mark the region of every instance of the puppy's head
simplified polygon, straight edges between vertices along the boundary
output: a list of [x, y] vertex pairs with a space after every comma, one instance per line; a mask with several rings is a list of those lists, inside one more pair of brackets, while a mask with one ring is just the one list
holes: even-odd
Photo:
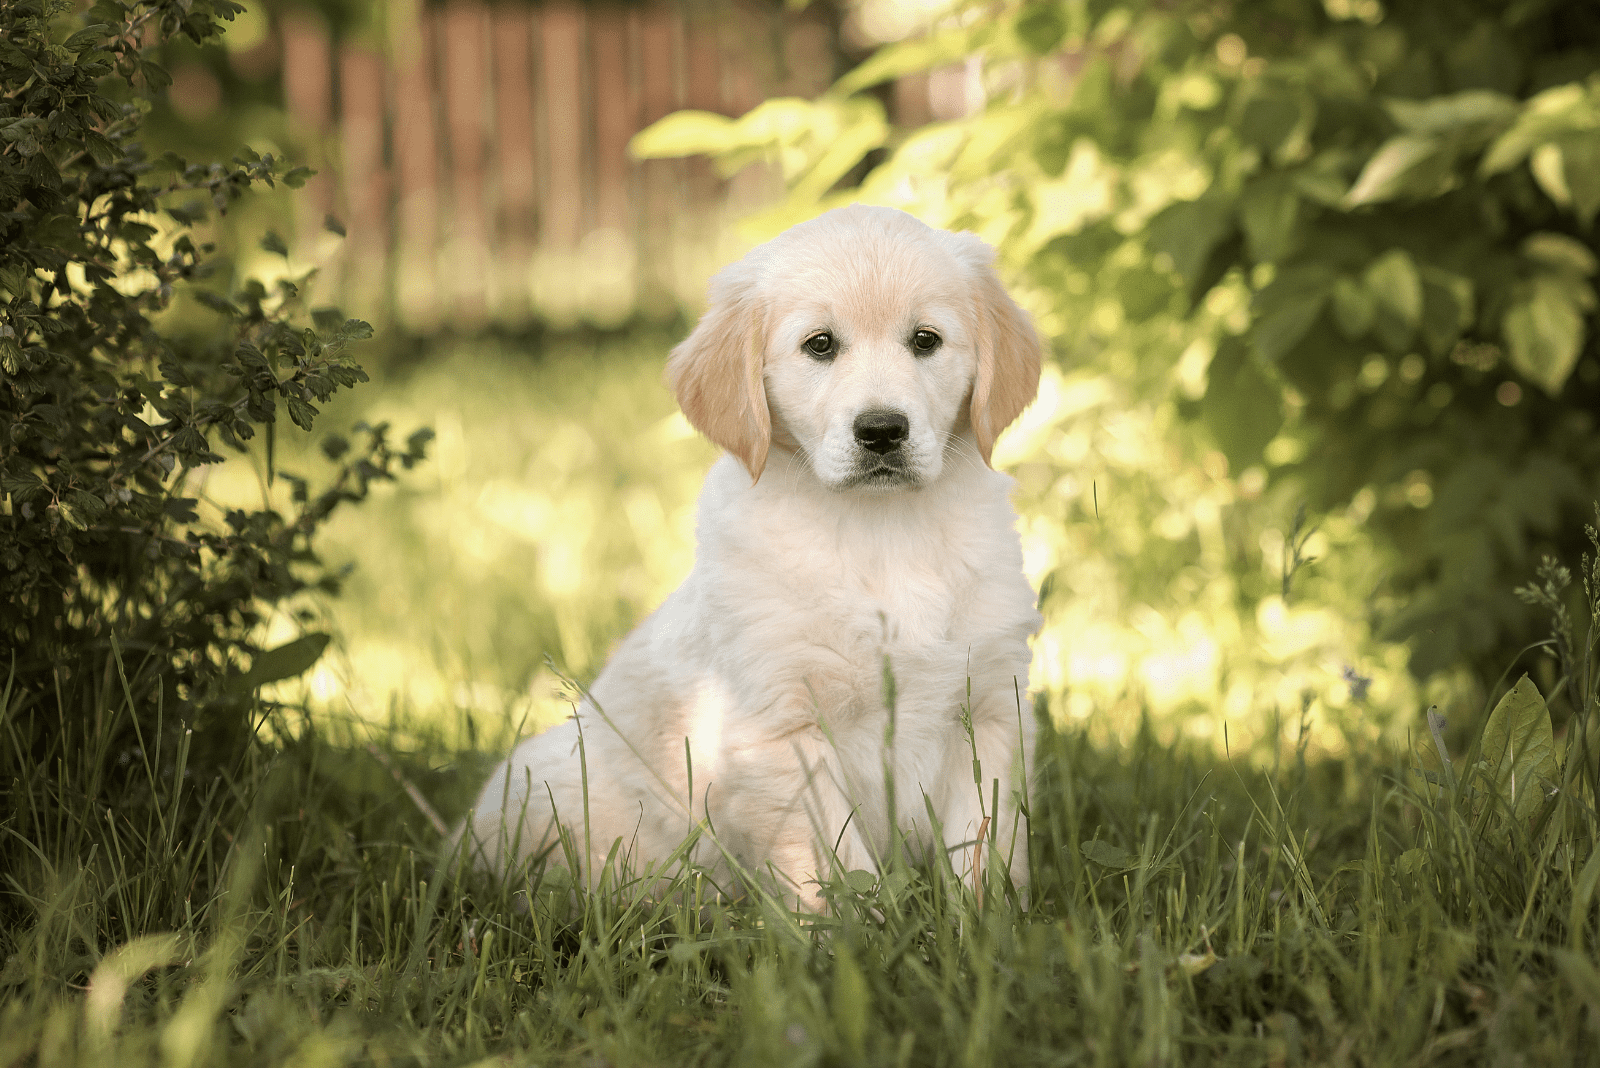
[[1035, 396], [1040, 368], [1040, 342], [1031, 322], [1005, 292], [993, 270], [993, 251], [974, 235], [936, 230], [895, 209], [851, 206], [794, 227], [719, 273], [711, 284], [710, 307], [690, 336], [673, 351], [667, 374], [687, 419], [759, 478], [773, 441], [803, 458], [823, 483], [833, 489], [885, 490], [926, 485], [940, 477], [951, 445], [968, 430], [982, 459], [988, 463], [996, 437]]

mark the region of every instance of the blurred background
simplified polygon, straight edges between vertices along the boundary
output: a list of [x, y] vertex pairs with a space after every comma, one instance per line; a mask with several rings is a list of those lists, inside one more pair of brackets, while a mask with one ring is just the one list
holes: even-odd
[[[331, 524], [320, 551], [350, 568], [342, 595], [315, 607], [340, 635], [333, 654], [284, 692], [324, 713], [376, 719], [415, 714], [524, 732], [564, 715], [565, 677], [591, 680], [613, 644], [687, 574], [693, 551], [693, 498], [714, 451], [685, 424], [659, 378], [666, 353], [694, 320], [712, 271], [788, 223], [854, 198], [905, 207], [934, 225], [974, 229], [1000, 248], [1003, 273], [1055, 345], [1036, 403], [1002, 441], [995, 464], [1015, 475], [1027, 565], [1047, 618], [1032, 676], [1052, 715], [1114, 741], [1150, 722], [1162, 734], [1271, 759], [1287, 744], [1334, 756], [1354, 745], [1403, 744], [1435, 702], [1464, 730], [1504, 670], [1554, 677], [1547, 616], [1515, 596], [1548, 551], [1576, 569], [1600, 485], [1600, 366], [1593, 337], [1600, 22], [1570, 5], [1297, 0], [1204, 5], [1076, 0], [979, 5], [896, 0], [489, 4], [466, 0], [271, 0], [236, 18], [219, 46], [168, 46], [172, 87], [148, 126], [158, 147], [205, 159], [245, 142], [318, 168], [307, 188], [255, 199], [217, 232], [242, 279], [314, 271], [312, 297], [378, 327], [362, 358], [375, 381], [333, 404], [322, 426], [381, 420], [438, 433], [428, 464]], [[215, 507], [287, 492], [255, 454], [208, 472], [203, 498]], [[310, 474], [316, 449], [283, 430], [277, 465]], [[1562, 594], [1583, 627], [1576, 584]]]

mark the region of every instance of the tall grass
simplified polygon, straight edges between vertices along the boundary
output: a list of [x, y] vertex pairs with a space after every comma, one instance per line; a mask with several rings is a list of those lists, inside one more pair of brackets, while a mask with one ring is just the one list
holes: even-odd
[[36, 736], [16, 720], [55, 712], [7, 701], [0, 746], [7, 800], [0, 1006], [0, 1065], [399, 1064], [1024, 1064], [1583, 1063], [1593, 1047], [1600, 992], [1593, 904], [1599, 876], [1593, 761], [1573, 724], [1556, 793], [1535, 796], [1534, 819], [1516, 817], [1518, 796], [1497, 797], [1496, 756], [1474, 752], [1427, 778], [1408, 752], [1315, 763], [1285, 730], [1277, 766], [1262, 770], [1161, 741], [1147, 728], [1125, 749], [1098, 749], [1084, 733], [1046, 733], [1030, 805], [1035, 881], [1026, 903], [995, 874], [980, 889], [945, 870], [892, 865], [876, 880], [857, 873], [831, 886], [833, 913], [822, 919], [792, 916], [760, 896], [720, 901], [703, 872], [683, 871], [667, 894], [646, 898], [623, 878], [578, 896], [557, 870], [506, 886], [451, 875], [437, 831], [406, 790], [408, 785], [450, 816], [462, 811], [484, 770], [476, 753], [447, 754], [446, 732], [417, 721], [287, 723], [213, 782], [193, 782], [183, 764], [105, 745], [122, 710], [110, 686], [100, 724], [65, 720], [43, 759], [6, 740]]

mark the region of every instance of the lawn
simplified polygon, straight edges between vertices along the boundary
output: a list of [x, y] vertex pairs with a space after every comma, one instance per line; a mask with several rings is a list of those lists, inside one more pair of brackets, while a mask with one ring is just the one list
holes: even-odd
[[[431, 463], [329, 528], [321, 552], [356, 564], [342, 598], [308, 605], [341, 642], [318, 669], [262, 707], [258, 743], [203, 778], [185, 770], [196, 736], [165, 723], [131, 747], [116, 659], [110, 656], [93, 717], [5, 697], [0, 732], [4, 890], [0, 902], [0, 1065], [403, 1064], [1581, 1064], [1593, 1055], [1600, 1002], [1593, 903], [1599, 876], [1594, 758], [1579, 718], [1554, 731], [1544, 703], [1525, 682], [1442, 764], [1443, 737], [1415, 723], [1416, 746], [1351, 731], [1338, 755], [1317, 741], [1309, 700], [1296, 715], [1265, 698], [1246, 710], [1183, 706], [1224, 726], [1200, 737], [1138, 687], [1110, 700], [1047, 686], [1035, 706], [1045, 727], [1029, 801], [1034, 882], [1025, 899], [996, 874], [973, 886], [942, 864], [841, 880], [828, 918], [794, 917], [771, 899], [722, 899], [703, 873], [683, 871], [671, 895], [641, 898], [624, 872], [599, 892], [575, 896], [556, 870], [500, 887], [452, 873], [435, 819], [454, 820], [513, 737], [560, 713], [558, 673], [591, 678], [610, 644], [683, 574], [692, 542], [692, 496], [711, 450], [683, 428], [657, 376], [670, 335], [649, 332], [528, 346], [484, 344], [392, 370], [363, 408], [336, 408], [328, 417], [432, 424], [440, 435]], [[219, 507], [240, 493], [281, 493], [242, 463], [214, 473], [201, 499]], [[1043, 511], [1022, 470], [1025, 529]], [[288, 442], [280, 465], [311, 464], [309, 445]], [[1593, 686], [1592, 669], [1573, 665], [1566, 693]]]

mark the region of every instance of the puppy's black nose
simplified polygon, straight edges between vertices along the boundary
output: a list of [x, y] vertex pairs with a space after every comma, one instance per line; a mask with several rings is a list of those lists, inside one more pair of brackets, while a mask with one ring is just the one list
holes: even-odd
[[909, 432], [909, 421], [903, 413], [887, 409], [873, 409], [862, 413], [855, 420], [853, 426], [854, 437], [861, 446], [877, 454], [884, 455], [896, 449], [904, 442]]

